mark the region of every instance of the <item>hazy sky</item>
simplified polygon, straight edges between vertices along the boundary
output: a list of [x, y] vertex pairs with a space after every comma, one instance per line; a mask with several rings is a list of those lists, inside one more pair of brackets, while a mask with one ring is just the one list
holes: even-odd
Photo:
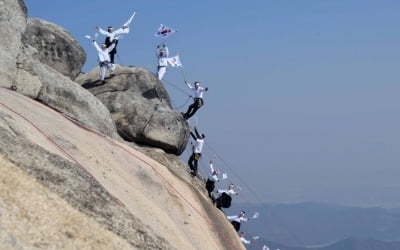
[[[142, 0], [82, 1], [26, 0], [29, 17], [38, 17], [55, 23], [70, 31], [89, 55], [83, 71], [88, 71], [97, 65], [95, 49], [83, 35], [94, 35], [96, 24], [104, 28], [110, 25], [120, 27], [135, 9], [137, 13], [131, 27], [131, 33], [121, 39], [116, 62], [125, 65], [145, 66], [154, 72], [156, 63], [154, 52], [155, 47], [161, 40], [153, 36], [161, 23], [179, 31], [166, 41], [172, 55], [179, 51], [187, 80], [198, 81], [211, 89], [205, 95], [205, 104], [191, 120], [207, 136], [201, 170], [206, 170], [209, 159], [216, 153], [215, 166], [228, 173], [231, 180], [243, 188], [243, 193], [236, 198], [239, 202], [285, 202], [320, 201], [351, 205], [399, 206], [400, 181], [400, 132], [399, 70], [400, 50], [400, 2], [396, 0], [305, 0], [301, 1], [269, 0], [237, 1], [233, 0], [171, 1]], [[164, 83], [172, 98], [175, 107], [183, 105], [188, 98], [181, 90], [190, 93], [183, 83], [182, 71], [169, 68]], [[187, 160], [187, 151], [182, 158]], [[179, 111], [186, 111], [186, 106]]]

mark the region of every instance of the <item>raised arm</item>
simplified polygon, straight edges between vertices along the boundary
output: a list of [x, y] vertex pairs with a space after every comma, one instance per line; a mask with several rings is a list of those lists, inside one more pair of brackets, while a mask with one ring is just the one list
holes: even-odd
[[116, 44], [114, 39], [112, 43], [107, 49], [108, 53], [109, 52], [114, 49], [114, 48]]
[[194, 89], [194, 87], [192, 86], [185, 80], [185, 84], [189, 87], [187, 88]]
[[98, 26], [96, 26], [96, 28], [99, 32], [101, 34], [105, 36], [109, 36], [110, 34], [110, 33], [104, 30]]
[[99, 53], [101, 50], [99, 46], [96, 41], [97, 40], [93, 40], [93, 44], [95, 48]]
[[169, 50], [167, 46], [165, 46], [165, 57], [169, 57]]
[[213, 174], [215, 170], [214, 169], [212, 161], [211, 160], [209, 165], [211, 174]]
[[202, 137], [198, 132], [196, 127], [194, 127], [194, 128], [197, 138], [202, 138]]
[[238, 216], [236, 215], [232, 215], [234, 216], [226, 216], [228, 220], [232, 220], [237, 219]]
[[241, 241], [245, 244], [250, 245], [251, 243], [251, 241], [246, 239], [243, 237], [241, 237]]
[[197, 140], [197, 137], [192, 133], [194, 132], [190, 132], [190, 134], [194, 140]]
[[129, 33], [129, 27], [125, 26], [122, 26], [124, 27], [117, 29], [118, 30], [114, 31], [114, 35], [117, 36], [122, 34], [126, 34]]

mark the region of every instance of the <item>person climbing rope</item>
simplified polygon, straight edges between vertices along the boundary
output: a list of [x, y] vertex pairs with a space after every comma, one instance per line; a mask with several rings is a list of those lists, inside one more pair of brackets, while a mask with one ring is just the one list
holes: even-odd
[[245, 244], [249, 245], [251, 244], [251, 240], [247, 240], [245, 237], [246, 233], [244, 232], [240, 232], [239, 237], [242, 243]]
[[[250, 218], [248, 218], [244, 217], [245, 213], [245, 211], [240, 211], [239, 215], [227, 216], [227, 219], [231, 221], [231, 223], [237, 232], [240, 230], [241, 222], [248, 221], [250, 220]], [[251, 219], [253, 219], [257, 218], [258, 217], [258, 213], [255, 213]]]
[[163, 45], [158, 45], [156, 51], [156, 55], [158, 59], [157, 75], [159, 80], [163, 80], [162, 79], [166, 72], [168, 64], [169, 49], [168, 48], [165, 44], [161, 44]]
[[214, 169], [212, 160], [211, 160], [209, 165], [211, 174], [208, 178], [206, 182], [206, 188], [208, 192], [208, 194], [211, 199], [213, 198], [212, 193], [214, 190], [215, 186], [215, 182], [219, 181], [218, 174], [219, 176], [219, 170], [216, 170]]
[[259, 238], [259, 236], [255, 236], [251, 238], [253, 239], [250, 240], [247, 240], [245, 237], [246, 233], [244, 232], [240, 232], [239, 237], [243, 244], [249, 245], [253, 242], [252, 241], [258, 240]]
[[106, 83], [105, 82], [105, 76], [107, 68], [109, 70], [111, 75], [113, 73], [115, 69], [115, 65], [111, 63], [110, 62], [109, 52], [114, 48], [115, 44], [116, 43], [113, 43], [107, 48], [106, 44], [102, 43], [100, 48], [95, 39], [93, 39], [93, 44], [98, 53], [98, 60], [100, 68], [99, 72], [101, 83], [102, 84]]
[[198, 132], [195, 126], [194, 128], [195, 134], [193, 134], [192, 130], [190, 133], [195, 142], [192, 149], [192, 154], [189, 159], [188, 162], [189, 166], [191, 170], [192, 176], [196, 176], [197, 174], [198, 165], [198, 161], [201, 157], [202, 150], [204, 142], [205, 135], [203, 134], [198, 133]]
[[185, 84], [191, 89], [194, 91], [194, 101], [188, 108], [187, 112], [183, 114], [183, 116], [186, 120], [188, 119], [195, 114], [198, 109], [204, 104], [203, 97], [203, 93], [206, 91], [208, 91], [208, 87], [204, 88], [200, 86], [200, 82], [196, 81], [195, 83], [194, 81], [194, 87], [192, 86], [185, 80]]
[[218, 189], [217, 192], [218, 195], [219, 193], [218, 199], [217, 197], [214, 201], [218, 209], [225, 208], [229, 208], [231, 205], [232, 197], [230, 196], [234, 195], [238, 195], [238, 191], [237, 193], [234, 189], [234, 184], [230, 183], [227, 190], [222, 190]]

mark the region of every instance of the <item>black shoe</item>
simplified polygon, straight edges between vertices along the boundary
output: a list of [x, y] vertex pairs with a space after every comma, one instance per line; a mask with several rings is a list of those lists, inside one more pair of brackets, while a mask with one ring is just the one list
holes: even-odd
[[101, 80], [101, 85], [105, 84], [106, 82], [104, 79], [102, 82]]

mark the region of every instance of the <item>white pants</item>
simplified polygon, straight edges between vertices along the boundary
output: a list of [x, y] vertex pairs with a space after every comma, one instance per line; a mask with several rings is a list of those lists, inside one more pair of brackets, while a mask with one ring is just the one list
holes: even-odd
[[165, 66], [158, 66], [158, 73], [157, 71], [158, 79], [161, 80], [162, 80], [162, 79], [166, 72], [166, 68], [168, 67]]
[[100, 65], [100, 69], [99, 73], [100, 75], [100, 79], [102, 82], [105, 78], [106, 71], [107, 69], [111, 72], [109, 73], [113, 73], [116, 67], [114, 66], [116, 65], [106, 62], [101, 62]]

